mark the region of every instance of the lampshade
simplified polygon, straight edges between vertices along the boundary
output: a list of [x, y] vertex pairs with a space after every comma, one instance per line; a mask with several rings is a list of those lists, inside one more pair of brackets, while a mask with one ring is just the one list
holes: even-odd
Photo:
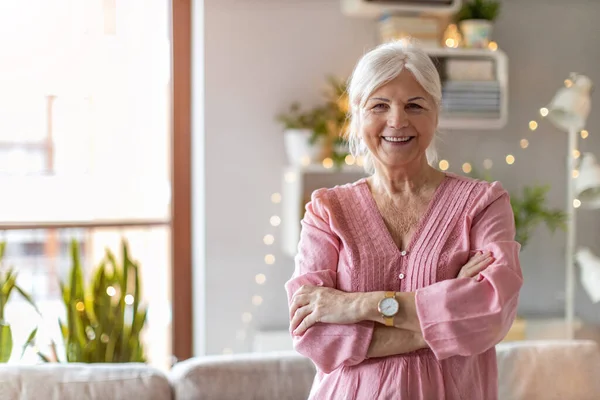
[[547, 118], [556, 126], [563, 131], [575, 131], [583, 129], [590, 111], [591, 105], [590, 95], [593, 85], [591, 79], [584, 75], [571, 73], [569, 83], [559, 89], [549, 105], [547, 106], [548, 112]]
[[581, 248], [575, 255], [576, 260], [580, 268], [580, 280], [582, 285], [593, 302], [595, 303], [600, 301], [600, 259], [596, 256], [587, 248]]
[[575, 193], [577, 194], [577, 198], [581, 201], [581, 205], [585, 208], [600, 208], [600, 166], [598, 164], [594, 155], [590, 153], [583, 153], [579, 168], [579, 175], [574, 183], [575, 187]]

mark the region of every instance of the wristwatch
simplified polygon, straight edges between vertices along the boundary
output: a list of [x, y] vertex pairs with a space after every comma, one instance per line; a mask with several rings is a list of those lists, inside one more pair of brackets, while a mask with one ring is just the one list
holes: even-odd
[[378, 310], [381, 314], [384, 320], [386, 326], [394, 326], [394, 317], [398, 314], [400, 306], [399, 302], [396, 298], [396, 292], [389, 292], [385, 292], [384, 298], [379, 301], [378, 306]]

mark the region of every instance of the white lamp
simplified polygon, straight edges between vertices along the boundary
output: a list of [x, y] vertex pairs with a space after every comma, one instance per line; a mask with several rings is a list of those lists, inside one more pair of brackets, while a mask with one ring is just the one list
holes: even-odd
[[576, 254], [576, 260], [580, 268], [581, 274], [581, 283], [584, 288], [593, 302], [596, 303], [600, 301], [600, 259], [596, 256], [587, 248], [580, 248]]
[[578, 169], [580, 173], [575, 181], [575, 192], [578, 198], [581, 202], [582, 207], [590, 209], [595, 209], [600, 208], [600, 167], [597, 163], [595, 156], [591, 153], [584, 153]]
[[[584, 75], [571, 73], [564, 86], [559, 89], [547, 108], [548, 112], [547, 118], [558, 128], [568, 133], [567, 180], [567, 237], [565, 261], [566, 265], [566, 277], [565, 306], [567, 338], [572, 339], [574, 335], [575, 277], [574, 265], [576, 232], [574, 209], [580, 204], [575, 205], [576, 195], [584, 194], [588, 204], [596, 202], [593, 195], [600, 190], [600, 181], [595, 178], [594, 161], [588, 154], [587, 160], [582, 160], [581, 166], [585, 171], [579, 171], [579, 177], [575, 178], [574, 173], [576, 166], [575, 152], [577, 148], [578, 134], [584, 127], [591, 108], [591, 101], [590, 97], [593, 86], [591, 79]], [[583, 190], [577, 193], [575, 181], [580, 179], [583, 172], [585, 177], [581, 182], [577, 182], [577, 189]]]

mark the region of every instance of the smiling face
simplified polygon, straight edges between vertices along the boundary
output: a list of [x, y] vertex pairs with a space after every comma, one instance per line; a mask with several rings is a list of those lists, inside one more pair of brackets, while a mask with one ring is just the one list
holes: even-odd
[[432, 96], [427, 93], [409, 70], [403, 69], [401, 73], [394, 79], [373, 92], [367, 101], [362, 113], [360, 130], [362, 137], [376, 164], [380, 164], [386, 168], [406, 167], [415, 163], [426, 162], [426, 151], [433, 139], [438, 121], [438, 110], [437, 105]]

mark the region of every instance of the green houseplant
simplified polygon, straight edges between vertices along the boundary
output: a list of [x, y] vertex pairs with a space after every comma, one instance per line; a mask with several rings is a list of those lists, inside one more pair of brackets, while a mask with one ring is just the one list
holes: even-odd
[[[567, 215], [563, 210], [550, 208], [547, 204], [547, 195], [550, 189], [550, 185], [534, 185], [523, 187], [521, 191], [510, 193], [510, 200], [511, 206], [514, 216], [515, 228], [516, 232], [515, 236], [515, 240], [521, 244], [521, 249], [525, 248], [535, 230], [542, 224], [552, 233], [558, 230], [566, 230], [566, 225]], [[493, 181], [492, 177], [488, 173], [481, 175], [474, 169], [470, 175], [477, 179], [485, 180], [489, 182]]]
[[[56, 343], [51, 343], [51, 354], [47, 355], [36, 349], [37, 354], [46, 362], [57, 362], [62, 361], [92, 363], [112, 362], [116, 363], [131, 362], [145, 362], [144, 350], [140, 335], [146, 321], [147, 308], [141, 304], [141, 291], [139, 266], [130, 256], [127, 243], [124, 239], [121, 245], [122, 259], [120, 265], [113, 253], [108, 248], [103, 259], [93, 272], [89, 284], [85, 285], [78, 244], [72, 240], [71, 249], [72, 265], [68, 281], [60, 284], [66, 313], [66, 322], [58, 320], [66, 353], [61, 358], [57, 353]], [[33, 345], [33, 338], [28, 344]]]
[[550, 188], [547, 184], [543, 186], [530, 186], [524, 187], [520, 193], [515, 193], [511, 194], [511, 204], [513, 211], [515, 220], [516, 234], [515, 240], [520, 243], [523, 249], [527, 245], [534, 231], [540, 224], [544, 224], [549, 231], [553, 234], [557, 229], [566, 230], [566, 213], [559, 209], [550, 209], [546, 204], [546, 200], [547, 194]]
[[464, 43], [466, 47], [481, 48], [487, 48], [490, 41], [492, 31], [493, 23], [498, 16], [501, 8], [499, 1], [491, 0], [473, 0], [464, 2], [456, 16], [456, 20], [462, 33]]
[[326, 119], [327, 110], [323, 107], [316, 107], [307, 111], [303, 111], [299, 103], [294, 101], [286, 112], [280, 113], [276, 116], [276, 121], [282, 125], [284, 130], [284, 143], [287, 156], [290, 163], [297, 165], [309, 162], [317, 162], [321, 160], [324, 146], [324, 140], [327, 136]]
[[[13, 267], [0, 269], [0, 362], [5, 363], [10, 359], [13, 348], [13, 338], [11, 326], [5, 319], [5, 309], [12, 293], [17, 292], [39, 313], [39, 311], [30, 294], [21, 288], [16, 282], [17, 274]], [[6, 242], [0, 242], [0, 264], [3, 260], [6, 247]], [[37, 328], [29, 336], [27, 343], [36, 335]]]

